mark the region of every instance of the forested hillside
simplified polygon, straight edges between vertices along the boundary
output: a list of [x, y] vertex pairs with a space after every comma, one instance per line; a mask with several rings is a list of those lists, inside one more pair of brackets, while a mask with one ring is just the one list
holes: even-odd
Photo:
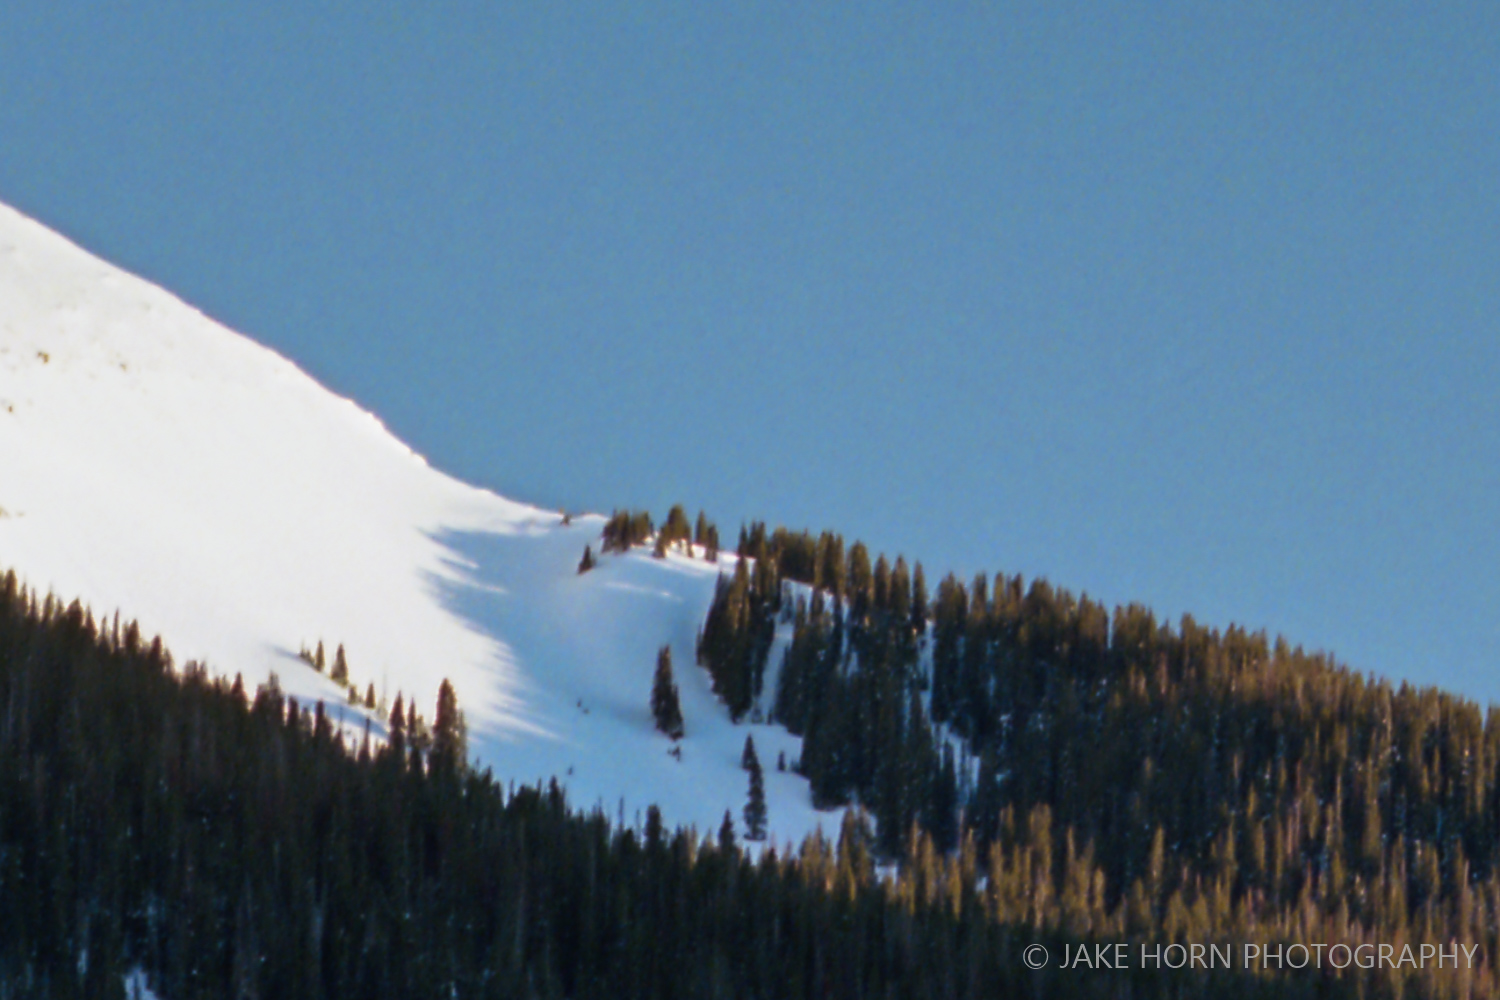
[[[1496, 719], [1446, 694], [1393, 690], [1259, 636], [1160, 626], [1140, 607], [1109, 613], [1043, 583], [942, 581], [929, 605], [922, 577], [853, 549], [845, 560], [833, 535], [816, 544], [827, 578], [781, 558], [790, 536], [752, 530], [734, 576], [726, 576], [704, 631], [703, 654], [731, 706], [764, 670], [766, 626], [790, 606], [794, 635], [779, 674], [776, 714], [807, 738], [802, 766], [825, 803], [867, 802], [881, 837], [850, 811], [837, 846], [818, 839], [754, 859], [735, 848], [732, 822], [713, 835], [665, 830], [653, 812], [639, 830], [568, 812], [560, 792], [503, 788], [464, 767], [451, 699], [440, 701], [433, 728], [393, 712], [391, 744], [348, 746], [319, 706], [298, 706], [270, 686], [250, 695], [191, 664], [178, 674], [160, 643], [22, 591], [11, 574], [0, 588], [0, 918], [4, 979], [18, 995], [117, 996], [125, 970], [142, 967], [167, 996], [716, 996], [952, 996], [1279, 995], [1489, 995], [1494, 984]], [[1112, 941], [1468, 942], [1479, 947], [1477, 969], [1252, 975], [1242, 970], [1026, 970], [1022, 947]], [[953, 743], [979, 751], [978, 779], [956, 777]], [[815, 589], [794, 599], [781, 580], [800, 577]], [[902, 862], [892, 878], [875, 874], [881, 856]]]
[[[1027, 843], [1068, 888], [1073, 927], [1198, 939], [1252, 926], [1318, 940], [1467, 941], [1494, 956], [1500, 896], [1500, 714], [1446, 694], [1376, 681], [1262, 634], [1162, 623], [1140, 605], [1110, 610], [1039, 580], [979, 576], [969, 584], [945, 577], [929, 598], [923, 567], [877, 557], [834, 534], [770, 532], [757, 523], [741, 534], [740, 551], [755, 560], [721, 579], [699, 651], [729, 707], [743, 706], [766, 672], [772, 629], [789, 618], [793, 634], [778, 672], [774, 718], [805, 739], [800, 767], [822, 807], [862, 803], [877, 820], [878, 850], [893, 859], [911, 852], [916, 830], [939, 851], [1002, 858]], [[1021, 879], [1014, 904], [1034, 906], [1047, 890]], [[1011, 877], [996, 870], [991, 892]]]

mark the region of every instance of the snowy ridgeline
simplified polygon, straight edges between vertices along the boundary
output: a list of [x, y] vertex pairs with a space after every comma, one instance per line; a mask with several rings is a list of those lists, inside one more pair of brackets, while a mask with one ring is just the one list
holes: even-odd
[[[0, 205], [0, 567], [13, 568], [31, 587], [138, 621], [146, 636], [160, 634], [179, 661], [196, 660], [254, 690], [274, 673], [288, 696], [335, 706], [352, 728], [384, 732], [382, 707], [402, 695], [430, 720], [441, 680], [451, 679], [468, 721], [472, 759], [505, 781], [560, 780], [575, 804], [633, 824], [655, 802], [668, 822], [717, 831], [726, 811], [741, 819], [749, 785], [740, 761], [747, 733], [753, 735], [763, 762], [771, 841], [798, 842], [819, 824], [835, 834], [838, 818], [813, 810], [805, 780], [774, 763], [800, 757], [800, 741], [774, 725], [732, 723], [695, 662], [695, 643], [720, 572], [732, 568], [733, 555], [714, 563], [677, 549], [658, 560], [646, 550], [602, 557], [594, 571], [576, 572], [586, 544], [598, 549], [601, 517], [565, 517], [465, 485], [433, 469], [354, 403], [333, 395], [285, 359], [212, 321], [162, 290], [102, 262], [32, 221]], [[686, 733], [676, 745], [654, 727], [648, 702], [658, 651], [671, 647]], [[328, 652], [322, 672], [298, 655], [322, 642]], [[332, 678], [333, 650], [344, 648], [348, 680]]]

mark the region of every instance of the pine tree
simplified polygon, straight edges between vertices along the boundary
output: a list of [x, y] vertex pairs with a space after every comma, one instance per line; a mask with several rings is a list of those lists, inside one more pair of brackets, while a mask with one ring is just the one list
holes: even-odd
[[586, 544], [584, 552], [578, 567], [578, 573], [583, 574], [594, 568], [598, 564], [593, 553], [590, 546]]
[[746, 826], [746, 839], [750, 841], [760, 841], [766, 839], [766, 827], [768, 815], [765, 796], [763, 771], [754, 750], [753, 741], [747, 738], [745, 757], [748, 761], [749, 779], [748, 797], [744, 812], [744, 819]]
[[406, 746], [405, 733], [406, 729], [404, 704], [402, 694], [398, 694], [388, 720], [388, 745], [391, 755], [398, 764], [404, 765]]
[[436, 713], [432, 735], [430, 761], [434, 771], [440, 773], [453, 773], [463, 771], [467, 761], [467, 730], [465, 721], [457, 702], [456, 694], [450, 682], [445, 677], [439, 688]]
[[673, 740], [681, 739], [685, 731], [678, 690], [673, 678], [670, 646], [662, 646], [659, 652], [650, 701], [651, 712], [657, 729]]
[[336, 651], [334, 662], [329, 678], [339, 685], [347, 685], [349, 680], [349, 671], [344, 646], [340, 643]]
[[316, 670], [321, 673], [325, 668], [325, 655], [323, 642], [320, 639], [315, 650], [313, 664]]
[[662, 527], [659, 534], [666, 540], [660, 544], [663, 548], [675, 544], [679, 544], [685, 547], [691, 542], [693, 531], [681, 504], [673, 506], [669, 512], [666, 522]]
[[627, 552], [633, 545], [642, 544], [652, 535], [654, 529], [649, 514], [643, 511], [632, 513], [616, 510], [604, 527], [602, 534], [601, 551], [605, 553], [614, 552]]
[[717, 561], [718, 538], [716, 526], [707, 518], [706, 513], [700, 510], [695, 525], [693, 539], [694, 544], [703, 548], [706, 557], [711, 561]]
[[919, 636], [925, 631], [928, 611], [928, 596], [925, 575], [921, 562], [917, 562], [914, 568], [912, 578], [911, 626], [914, 633]]
[[742, 769], [749, 771], [757, 770], [760, 766], [757, 754], [752, 737], [748, 735], [742, 752], [741, 765]]
[[856, 623], [862, 623], [870, 609], [874, 594], [874, 584], [873, 573], [867, 548], [862, 542], [856, 542], [849, 550], [847, 584], [849, 595], [849, 611], [851, 619]]
[[731, 811], [726, 810], [718, 834], [718, 846], [721, 851], [728, 852], [736, 846], [735, 827]]

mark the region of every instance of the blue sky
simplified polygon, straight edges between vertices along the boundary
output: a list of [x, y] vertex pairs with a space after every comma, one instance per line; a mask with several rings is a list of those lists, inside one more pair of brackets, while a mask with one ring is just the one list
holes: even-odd
[[955, 4], [939, 15], [908, 5], [524, 5], [260, 4], [214, 10], [189, 2], [90, 11], [28, 1], [0, 7], [0, 197], [292, 358], [337, 391], [355, 397], [442, 469], [524, 500], [577, 509], [705, 507], [731, 536], [743, 518], [838, 530], [941, 570], [1025, 572], [1115, 603], [1140, 599], [1168, 615], [1267, 628], [1359, 667], [1500, 701], [1500, 7], [1493, 4]]

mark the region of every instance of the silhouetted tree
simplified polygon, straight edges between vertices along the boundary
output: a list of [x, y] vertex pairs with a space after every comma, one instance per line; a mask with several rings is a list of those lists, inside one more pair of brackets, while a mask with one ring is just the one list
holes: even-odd
[[754, 749], [753, 742], [747, 738], [745, 757], [748, 761], [749, 779], [748, 799], [743, 813], [746, 826], [746, 839], [750, 841], [765, 840], [768, 815], [765, 795], [763, 771]]
[[657, 729], [675, 741], [684, 735], [684, 720], [681, 712], [678, 688], [673, 678], [670, 646], [663, 645], [659, 650], [650, 699], [651, 712]]

